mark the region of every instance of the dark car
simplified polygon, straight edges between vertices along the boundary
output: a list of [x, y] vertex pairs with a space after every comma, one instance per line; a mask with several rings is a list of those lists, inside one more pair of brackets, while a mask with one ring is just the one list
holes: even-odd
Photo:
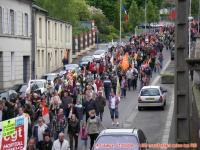
[[[148, 150], [148, 143], [147, 139], [145, 135], [141, 129], [106, 129], [101, 132], [97, 138], [93, 147], [93, 150], [104, 150], [109, 149], [109, 147], [113, 150]], [[143, 145], [142, 147], [140, 146]]]
[[83, 66], [87, 66], [89, 62], [92, 62], [93, 60], [93, 56], [86, 56], [82, 57], [82, 58], [79, 62], [79, 66], [82, 67]]
[[174, 60], [175, 54], [175, 46], [173, 46], [171, 50], [171, 60]]
[[4, 91], [0, 93], [0, 97], [3, 98], [4, 98], [9, 101], [12, 99], [16, 99], [18, 94], [17, 93], [15, 90], [9, 89], [11, 90]]

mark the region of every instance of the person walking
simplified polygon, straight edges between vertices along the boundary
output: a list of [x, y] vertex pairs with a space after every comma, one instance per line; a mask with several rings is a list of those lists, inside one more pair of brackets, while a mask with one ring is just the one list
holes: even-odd
[[44, 142], [42, 144], [42, 150], [52, 150], [53, 143], [51, 139], [50, 133], [45, 133], [44, 136]]
[[126, 95], [127, 83], [125, 76], [122, 76], [121, 85], [121, 96], [122, 98], [126, 98]]
[[95, 100], [95, 104], [97, 109], [97, 113], [96, 111], [97, 116], [99, 116], [102, 122], [103, 115], [104, 109], [104, 108], [106, 105], [106, 99], [103, 95], [103, 92], [102, 91], [98, 91], [98, 95]]
[[66, 140], [64, 136], [65, 136], [63, 132], [62, 132], [60, 133], [59, 134], [58, 139], [53, 142], [52, 150], [70, 150], [69, 142]]
[[82, 120], [80, 131], [81, 144], [82, 150], [86, 150], [87, 148], [87, 143], [88, 135], [86, 130], [87, 126], [86, 122], [85, 121], [83, 122]]
[[94, 144], [94, 142], [98, 136], [101, 130], [101, 128], [104, 129], [104, 128], [100, 119], [98, 116], [97, 117], [94, 109], [93, 109], [89, 111], [89, 115], [90, 117], [88, 118], [87, 125], [87, 132], [90, 138], [90, 150], [92, 150], [92, 148]]
[[53, 121], [53, 128], [55, 133], [54, 134], [54, 139], [57, 139], [60, 132], [64, 132], [66, 125], [67, 127], [67, 122], [66, 118], [64, 114], [64, 110], [61, 108], [60, 108], [57, 115], [55, 117]]
[[34, 137], [36, 141], [36, 145], [39, 150], [42, 150], [42, 146], [44, 139], [43, 134], [44, 136], [45, 131], [46, 131], [48, 130], [48, 126], [44, 123], [44, 121], [42, 117], [41, 116], [38, 120], [38, 124], [34, 126], [33, 131], [33, 137]]
[[103, 83], [104, 87], [105, 96], [108, 101], [110, 95], [111, 89], [111, 85], [112, 87], [111, 82], [111, 81], [108, 76], [107, 76]]
[[130, 91], [133, 80], [133, 73], [131, 68], [128, 68], [130, 69], [126, 72], [126, 76], [128, 83], [128, 90]]
[[[80, 124], [78, 120], [74, 114], [73, 113], [69, 119], [68, 127], [68, 131], [70, 143], [70, 149], [72, 150], [77, 150], [78, 146], [78, 138], [80, 130]], [[73, 144], [75, 140], [75, 148], [73, 149], [74, 145]]]
[[119, 118], [118, 106], [120, 101], [119, 97], [115, 95], [113, 91], [112, 90], [111, 95], [109, 99], [109, 105], [110, 113], [112, 121], [112, 125], [113, 125], [117, 124], [115, 125], [119, 126], [118, 118]]

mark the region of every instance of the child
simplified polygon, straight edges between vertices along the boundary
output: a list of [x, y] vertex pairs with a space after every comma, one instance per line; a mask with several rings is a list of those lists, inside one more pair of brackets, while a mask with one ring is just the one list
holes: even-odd
[[86, 126], [86, 122], [84, 121], [85, 122], [82, 121], [80, 130], [81, 144], [82, 150], [86, 150], [87, 148], [87, 138], [88, 134], [87, 136]]

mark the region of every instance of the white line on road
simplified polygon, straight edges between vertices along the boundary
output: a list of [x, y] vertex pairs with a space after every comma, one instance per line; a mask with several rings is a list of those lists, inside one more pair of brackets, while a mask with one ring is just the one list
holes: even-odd
[[172, 99], [169, 106], [170, 106], [170, 108], [167, 115], [167, 119], [164, 130], [162, 140], [161, 144], [162, 143], [163, 144], [167, 144], [169, 140], [170, 129], [172, 121], [174, 106], [174, 89], [172, 92]]
[[[159, 74], [157, 77], [156, 75], [156, 77], [151, 84], [152, 85], [156, 85], [161, 77]], [[172, 60], [168, 60], [166, 64], [161, 71], [162, 74], [165, 70], [166, 70], [169, 65], [171, 61]]]
[[[138, 112], [137, 109], [138, 108], [137, 105], [136, 106], [132, 111], [132, 112], [129, 116], [123, 123], [124, 126], [125, 124], [132, 121], [132, 119], [133, 121], [136, 116]], [[153, 81], [151, 84], [152, 85], [156, 85], [158, 83], [161, 76], [159, 74]], [[171, 61], [172, 60], [168, 60], [166, 64], [163, 68], [161, 72], [162, 73], [166, 70], [169, 65]], [[134, 112], [136, 113], [133, 113]]]

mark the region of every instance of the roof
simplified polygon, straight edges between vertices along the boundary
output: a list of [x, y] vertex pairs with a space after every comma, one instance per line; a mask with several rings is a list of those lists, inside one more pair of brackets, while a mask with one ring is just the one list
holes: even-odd
[[48, 13], [48, 11], [35, 4], [33, 4], [32, 7], [33, 8], [40, 11], [47, 13]]
[[134, 129], [107, 129], [103, 130], [100, 134], [102, 135], [103, 133], [104, 135], [107, 134], [109, 135], [114, 134], [134, 134]]
[[50, 16], [47, 16], [47, 18], [53, 20], [61, 22], [67, 24], [71, 25], [71, 23], [66, 21], [61, 20]]
[[142, 89], [155, 88], [160, 88], [160, 86], [144, 86]]

